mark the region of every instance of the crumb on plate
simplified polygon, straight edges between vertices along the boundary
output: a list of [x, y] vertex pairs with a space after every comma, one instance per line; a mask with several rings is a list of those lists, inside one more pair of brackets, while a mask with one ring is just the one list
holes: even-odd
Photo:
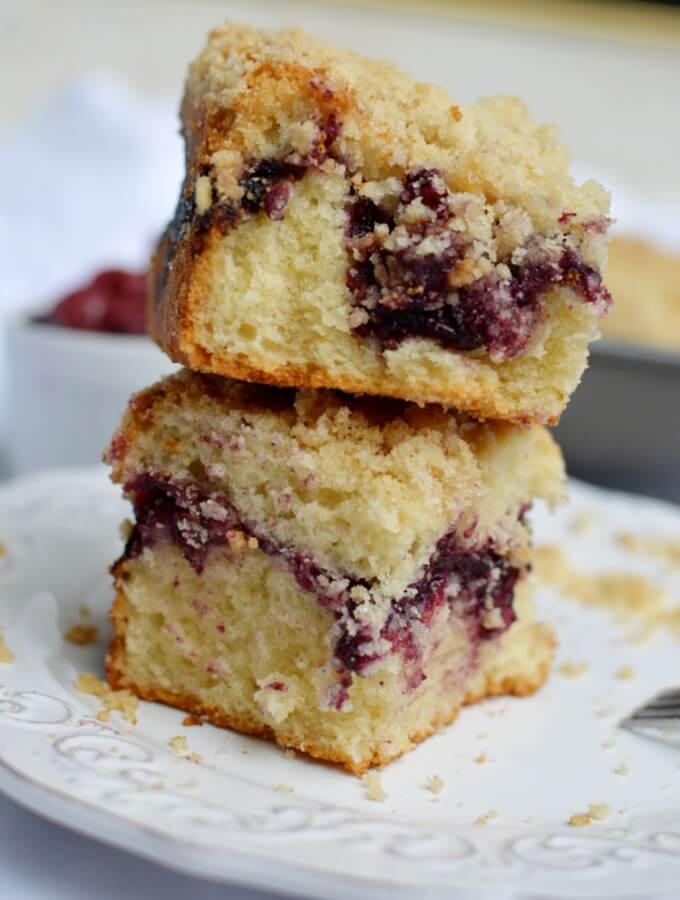
[[608, 818], [611, 810], [608, 804], [602, 803], [589, 804], [586, 813], [575, 813], [567, 820], [567, 824], [573, 827], [583, 827], [591, 825], [595, 821], [603, 821]]
[[7, 647], [4, 636], [1, 632], [0, 635], [0, 663], [12, 663], [15, 661], [16, 657], [13, 651]]
[[434, 794], [438, 794], [442, 792], [445, 784], [443, 780], [440, 776], [435, 774], [436, 775], [429, 776], [425, 782], [425, 786], [427, 790]]
[[99, 636], [99, 628], [93, 625], [85, 624], [84, 623], [71, 625], [64, 633], [64, 639], [73, 644], [80, 646], [85, 646], [95, 644]]
[[633, 680], [635, 677], [635, 672], [633, 668], [628, 665], [621, 666], [616, 672], [615, 676], [617, 679], [622, 681]]
[[369, 800], [377, 802], [383, 802], [389, 798], [382, 784], [380, 773], [372, 769], [364, 775], [361, 780], [366, 789], [366, 795]]
[[202, 760], [202, 756], [195, 752], [190, 751], [188, 745], [186, 736], [180, 735], [175, 735], [168, 740], [168, 746], [175, 756], [181, 759], [190, 761], [199, 764]]
[[576, 662], [567, 660], [558, 667], [558, 672], [564, 676], [571, 679], [576, 679], [582, 677], [589, 670], [589, 664], [585, 661]]
[[663, 538], [658, 536], [641, 537], [628, 532], [618, 532], [614, 537], [616, 543], [627, 551], [660, 559], [673, 566], [680, 565], [680, 540]]
[[680, 606], [674, 603], [668, 592], [648, 578], [625, 571], [603, 571], [597, 572], [580, 570], [574, 566], [560, 547], [549, 544], [536, 546], [534, 558], [534, 570], [539, 580], [556, 588], [564, 596], [585, 605], [605, 609], [620, 623], [632, 627], [627, 638], [634, 642], [644, 641], [660, 630], [680, 638]]
[[191, 712], [182, 719], [182, 725], [187, 727], [198, 726], [203, 726], [203, 719], [199, 716]]
[[114, 690], [106, 682], [101, 680], [91, 673], [81, 673], [77, 678], [75, 684], [76, 690], [82, 693], [96, 696], [102, 702], [102, 707], [97, 714], [98, 720], [105, 722], [109, 720], [111, 712], [115, 711], [120, 712], [124, 719], [132, 724], [137, 724], [137, 717], [138, 699], [128, 689]]
[[569, 527], [572, 533], [579, 535], [587, 535], [593, 531], [597, 521], [595, 514], [591, 511], [583, 511], [574, 515], [569, 523]]
[[484, 826], [489, 822], [497, 818], [498, 814], [496, 810], [491, 810], [479, 816], [474, 820], [474, 824], [480, 826]]

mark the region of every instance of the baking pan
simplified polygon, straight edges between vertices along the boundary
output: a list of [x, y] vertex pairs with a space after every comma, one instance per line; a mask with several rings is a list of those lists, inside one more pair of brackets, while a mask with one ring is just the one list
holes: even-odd
[[603, 339], [591, 348], [590, 365], [555, 431], [566, 458], [569, 474], [606, 486], [648, 494], [680, 502], [680, 353]]

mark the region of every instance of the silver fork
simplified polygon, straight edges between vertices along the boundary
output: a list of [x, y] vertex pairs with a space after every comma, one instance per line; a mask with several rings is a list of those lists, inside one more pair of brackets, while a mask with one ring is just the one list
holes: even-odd
[[639, 735], [680, 747], [680, 688], [673, 688], [661, 692], [633, 711], [630, 715], [619, 722], [619, 726]]

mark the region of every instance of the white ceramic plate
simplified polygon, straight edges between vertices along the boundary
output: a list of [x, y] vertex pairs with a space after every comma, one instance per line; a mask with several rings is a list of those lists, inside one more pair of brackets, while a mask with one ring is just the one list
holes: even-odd
[[[62, 640], [65, 627], [78, 620], [81, 603], [90, 606], [105, 636], [110, 589], [106, 568], [120, 548], [116, 527], [127, 510], [102, 469], [42, 474], [0, 489], [0, 626], [17, 661], [0, 666], [0, 788], [18, 801], [60, 823], [187, 872], [298, 895], [328, 898], [449, 897], [463, 889], [466, 897], [606, 898], [676, 896], [680, 878], [680, 751], [617, 730], [616, 720], [659, 688], [680, 684], [680, 644], [665, 635], [633, 646], [605, 612], [579, 607], [547, 590], [539, 592], [541, 611], [560, 631], [559, 661], [587, 661], [589, 672], [577, 680], [556, 673], [539, 696], [522, 700], [498, 699], [464, 711], [458, 722], [382, 772], [387, 802], [369, 802], [361, 781], [333, 768], [286, 756], [270, 744], [205, 726], [185, 728], [179, 711], [142, 703], [136, 728], [114, 715], [107, 724], [96, 719], [98, 701], [73, 690], [79, 671], [101, 671], [106, 646], [76, 647]], [[560, 541], [581, 566], [625, 568], [650, 575], [680, 595], [680, 568], [664, 571], [661, 563], [641, 557], [627, 559], [611, 538], [615, 529], [659, 535], [680, 535], [680, 511], [659, 503], [573, 485], [571, 503], [552, 518], [539, 509], [534, 517], [539, 540]], [[596, 801], [610, 804], [610, 818], [583, 828], [568, 827], [567, 819]], [[168, 748], [168, 738], [182, 733], [203, 762], [180, 761]], [[576, 534], [570, 524], [586, 510], [595, 520], [588, 534]], [[427, 777], [436, 774], [444, 780], [445, 788], [437, 797], [425, 788]], [[634, 668], [635, 679], [619, 680], [614, 674], [624, 665]], [[483, 826], [474, 821], [492, 810], [498, 814]], [[629, 774], [614, 772], [624, 763]], [[484, 751], [487, 763], [474, 762]]]

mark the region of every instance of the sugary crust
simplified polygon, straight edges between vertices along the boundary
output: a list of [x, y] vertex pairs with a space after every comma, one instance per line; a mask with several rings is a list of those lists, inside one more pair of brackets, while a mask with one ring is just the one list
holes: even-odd
[[[374, 766], [382, 767], [431, 735], [439, 728], [452, 723], [457, 717], [462, 706], [457, 702], [448, 708], [440, 707], [427, 729], [408, 736], [412, 747], [406, 747], [391, 755], [385, 753], [383, 748], [376, 748], [371, 755], [359, 760], [344, 754], [335, 747], [313, 741], [307, 736], [279, 733], [246, 714], [234, 714], [203, 703], [178, 691], [170, 691], [151, 683], [139, 684], [127, 678], [125, 645], [128, 613], [128, 604], [123, 590], [119, 586], [110, 613], [114, 629], [106, 662], [107, 679], [113, 689], [127, 689], [142, 699], [165, 704], [204, 718], [216, 726], [229, 728], [235, 731], [269, 740], [284, 748], [292, 748], [313, 758], [337, 764], [356, 775], [361, 775]], [[464, 699], [463, 705], [469, 705], [490, 697], [503, 695], [528, 696], [538, 690], [545, 682], [550, 672], [555, 644], [553, 633], [546, 625], [536, 623], [531, 626], [534, 632], [534, 645], [540, 658], [531, 674], [519, 671], [500, 674], [494, 670], [477, 679], [474, 687]]]

